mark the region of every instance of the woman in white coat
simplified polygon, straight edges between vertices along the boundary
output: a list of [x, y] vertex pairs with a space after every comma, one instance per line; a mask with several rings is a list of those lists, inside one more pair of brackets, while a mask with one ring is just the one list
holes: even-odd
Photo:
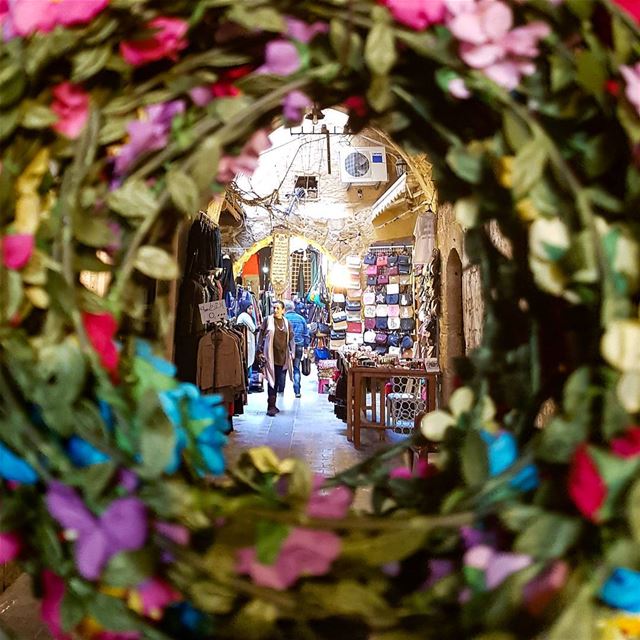
[[247, 360], [249, 383], [251, 380], [251, 371], [255, 361], [256, 349], [256, 335], [257, 327], [255, 322], [253, 304], [249, 301], [242, 301], [239, 308], [240, 312], [235, 323], [247, 327]]

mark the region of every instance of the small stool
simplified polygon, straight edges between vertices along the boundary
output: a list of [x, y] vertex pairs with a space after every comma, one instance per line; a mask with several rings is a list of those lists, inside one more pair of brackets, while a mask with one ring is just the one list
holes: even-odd
[[318, 382], [318, 393], [320, 394], [324, 394], [328, 393], [329, 383], [330, 385], [330, 380], [326, 379], [319, 379]]

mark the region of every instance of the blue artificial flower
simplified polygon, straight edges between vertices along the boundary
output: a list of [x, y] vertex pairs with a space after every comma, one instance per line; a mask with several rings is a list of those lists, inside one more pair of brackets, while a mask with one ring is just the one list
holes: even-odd
[[109, 462], [110, 457], [89, 443], [85, 440], [78, 436], [72, 436], [68, 441], [66, 447], [68, 455], [75, 466], [82, 467]]
[[35, 484], [38, 480], [38, 476], [34, 469], [25, 461], [15, 454], [2, 443], [0, 443], [0, 478], [5, 480], [18, 482], [24, 484]]
[[601, 588], [599, 595], [602, 600], [611, 607], [631, 613], [640, 613], [640, 572], [625, 568], [619, 568], [614, 570]]
[[[485, 430], [481, 430], [481, 436], [487, 445], [489, 464], [489, 472], [491, 477], [496, 476], [502, 473], [511, 467], [518, 460], [518, 450], [516, 440], [512, 433], [505, 431], [501, 431], [496, 435]], [[537, 469], [532, 463], [523, 468], [514, 476], [510, 482], [512, 487], [521, 491], [528, 491], [537, 487], [539, 483], [539, 479]]]
[[168, 361], [155, 355], [154, 354], [151, 346], [148, 342], [138, 339], [135, 344], [136, 355], [144, 360], [155, 368], [157, 372], [172, 378], [175, 377], [176, 371], [175, 365]]

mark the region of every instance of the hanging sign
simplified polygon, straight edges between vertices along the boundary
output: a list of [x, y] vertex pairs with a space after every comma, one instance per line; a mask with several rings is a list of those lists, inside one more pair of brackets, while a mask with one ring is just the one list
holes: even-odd
[[289, 236], [282, 233], [274, 233], [273, 238], [270, 278], [276, 294], [281, 297], [289, 283]]
[[201, 317], [202, 324], [221, 322], [227, 320], [227, 308], [224, 300], [218, 300], [200, 304], [198, 305]]

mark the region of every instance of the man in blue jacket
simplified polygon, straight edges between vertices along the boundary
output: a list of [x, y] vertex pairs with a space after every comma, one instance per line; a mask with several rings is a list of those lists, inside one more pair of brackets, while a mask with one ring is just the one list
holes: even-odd
[[285, 301], [286, 318], [293, 329], [295, 341], [295, 355], [293, 363], [293, 376], [294, 390], [296, 398], [301, 398], [301, 362], [305, 350], [310, 346], [310, 335], [307, 323], [304, 317], [295, 311], [295, 307], [293, 301]]

